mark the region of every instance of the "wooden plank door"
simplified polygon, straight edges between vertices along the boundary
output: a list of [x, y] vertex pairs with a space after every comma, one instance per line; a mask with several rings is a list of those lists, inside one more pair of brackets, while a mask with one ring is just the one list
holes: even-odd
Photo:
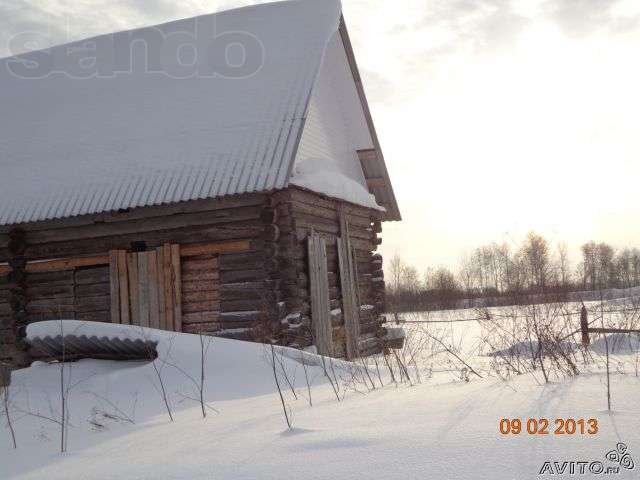
[[327, 262], [326, 246], [325, 240], [315, 233], [311, 233], [308, 238], [309, 277], [314, 343], [320, 354], [325, 355], [333, 355], [332, 325], [331, 324], [329, 294]]
[[352, 250], [349, 246], [348, 238], [336, 238], [336, 244], [338, 253], [343, 310], [343, 315], [345, 324], [346, 350], [348, 359], [353, 359], [359, 357], [359, 351], [358, 342], [360, 333], [358, 297], [356, 287], [358, 279], [354, 267], [354, 262]]
[[122, 323], [173, 331], [182, 332], [180, 246], [167, 244], [154, 250], [140, 252], [110, 251], [111, 317], [112, 323]]

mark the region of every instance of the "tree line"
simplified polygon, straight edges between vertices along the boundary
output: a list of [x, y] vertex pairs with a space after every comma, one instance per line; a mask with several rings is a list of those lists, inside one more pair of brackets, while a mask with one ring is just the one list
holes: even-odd
[[387, 280], [388, 300], [391, 305], [410, 307], [438, 304], [443, 307], [459, 299], [472, 298], [520, 297], [533, 294], [557, 294], [581, 290], [599, 290], [640, 286], [640, 248], [616, 249], [607, 243], [590, 241], [581, 246], [581, 260], [576, 266], [571, 261], [566, 243], [561, 242], [554, 245], [542, 236], [531, 231], [516, 249], [505, 243], [493, 243], [477, 247], [471, 253], [463, 255], [456, 270], [445, 267], [428, 268], [422, 276], [415, 266], [406, 264], [398, 254], [391, 259], [387, 271], [389, 276]]

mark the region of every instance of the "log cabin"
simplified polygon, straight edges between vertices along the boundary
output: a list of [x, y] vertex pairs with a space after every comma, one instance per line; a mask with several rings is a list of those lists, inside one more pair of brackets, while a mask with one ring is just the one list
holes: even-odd
[[[400, 214], [363, 88], [339, 2], [332, 0], [295, 0], [242, 8], [142, 29], [112, 34], [0, 60], [0, 265], [0, 360], [17, 368], [30, 360], [24, 332], [28, 323], [60, 318], [125, 324], [254, 341], [273, 340], [299, 349], [314, 345], [320, 353], [350, 359], [380, 351], [385, 346], [384, 311], [384, 281], [381, 256], [377, 254], [382, 222], [400, 220]], [[191, 41], [196, 57], [189, 64], [173, 46], [175, 38]], [[242, 48], [240, 62], [229, 59], [238, 43]], [[226, 63], [215, 63], [222, 42]], [[202, 52], [202, 32], [207, 32], [209, 50]], [[179, 74], [186, 64], [198, 69], [190, 74]]]

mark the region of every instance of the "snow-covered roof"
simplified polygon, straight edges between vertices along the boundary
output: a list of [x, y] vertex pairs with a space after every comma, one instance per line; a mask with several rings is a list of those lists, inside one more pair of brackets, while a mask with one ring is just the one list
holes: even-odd
[[[0, 226], [235, 194], [275, 190], [288, 187], [313, 90], [327, 47], [339, 28], [341, 17], [340, 0], [293, 0], [242, 8], [126, 32], [116, 33], [0, 60]], [[346, 200], [371, 206], [369, 191], [364, 189], [364, 194], [347, 196]]]

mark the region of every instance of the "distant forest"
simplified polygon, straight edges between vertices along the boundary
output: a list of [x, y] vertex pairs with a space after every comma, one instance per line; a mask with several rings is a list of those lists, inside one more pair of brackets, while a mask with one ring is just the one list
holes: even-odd
[[574, 291], [596, 291], [617, 288], [628, 288], [640, 286], [640, 248], [626, 248], [618, 250], [606, 243], [587, 242], [581, 248], [582, 259], [577, 266], [570, 261], [566, 243], [552, 244], [542, 236], [531, 231], [518, 248], [513, 249], [506, 243], [494, 243], [476, 248], [472, 253], [461, 258], [458, 269], [454, 271], [445, 267], [429, 269], [422, 275], [415, 266], [407, 264], [397, 255], [392, 258], [387, 268], [387, 295], [388, 311], [399, 311], [414, 309], [453, 308], [460, 300], [482, 298], [489, 299], [488, 304], [501, 305], [527, 302], [532, 296], [560, 300], [568, 293]]

